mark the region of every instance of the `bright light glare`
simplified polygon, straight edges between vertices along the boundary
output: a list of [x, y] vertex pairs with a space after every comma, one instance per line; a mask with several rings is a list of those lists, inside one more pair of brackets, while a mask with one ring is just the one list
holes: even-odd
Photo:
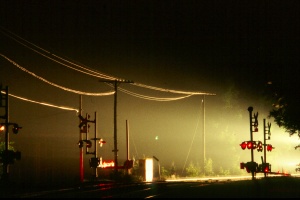
[[149, 158], [147, 160], [146, 158], [145, 164], [146, 170], [145, 168], [146, 172], [146, 180], [144, 181], [148, 182], [152, 182], [153, 178], [153, 159]]

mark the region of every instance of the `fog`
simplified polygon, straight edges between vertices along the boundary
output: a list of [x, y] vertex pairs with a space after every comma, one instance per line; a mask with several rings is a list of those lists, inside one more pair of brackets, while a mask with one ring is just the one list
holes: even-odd
[[[174, 164], [178, 176], [185, 176], [185, 170], [191, 163], [198, 164], [202, 167], [204, 158], [203, 135], [205, 133], [205, 158], [212, 160], [214, 172], [217, 176], [221, 166], [224, 170], [229, 170], [231, 175], [244, 174], [245, 170], [239, 169], [240, 162], [246, 162], [251, 161], [250, 149], [242, 150], [240, 146], [241, 142], [250, 140], [249, 116], [248, 107], [253, 105], [254, 113], [258, 112], [259, 132], [253, 132], [253, 140], [263, 141], [263, 119], [272, 124], [271, 131], [271, 140], [266, 141], [275, 147], [272, 152], [267, 152], [267, 160], [272, 166], [272, 171], [276, 171], [294, 173], [295, 166], [298, 162], [298, 151], [294, 149], [299, 138], [291, 137], [276, 125], [272, 120], [267, 118], [269, 107], [254, 99], [245, 99], [241, 97], [232, 100], [234, 104], [223, 102], [226, 91], [226, 87], [217, 92], [215, 96], [205, 96], [205, 106], [202, 101], [204, 96], [196, 96], [171, 102], [153, 102], [136, 98], [118, 92], [117, 125], [118, 161], [121, 166], [127, 158], [126, 139], [126, 119], [128, 123], [129, 137], [129, 157], [136, 160], [156, 156], [160, 161], [161, 166], [169, 171]], [[9, 102], [10, 121], [18, 123], [22, 128], [18, 134], [9, 133], [10, 139], [15, 150], [21, 151], [22, 157], [10, 166], [10, 179], [17, 181], [24, 181], [29, 179], [34, 182], [71, 181], [69, 180], [79, 181], [79, 149], [78, 145], [79, 137], [79, 119], [75, 111], [67, 111], [37, 104], [10, 97]], [[106, 144], [98, 148], [98, 156], [105, 160], [114, 160], [114, 120], [114, 98], [110, 97], [83, 97], [82, 101], [83, 109], [83, 114], [88, 113], [93, 121], [96, 112], [97, 135], [105, 140]], [[67, 95], [59, 94], [44, 98], [48, 93], [38, 91], [39, 84], [30, 89], [36, 91], [35, 100], [51, 102], [57, 102], [61, 105], [79, 108], [79, 95]], [[92, 178], [94, 172], [89, 166], [89, 159], [93, 156], [84, 154], [84, 175], [86, 179]], [[263, 152], [254, 151], [254, 161], [260, 164]], [[8, 87], [12, 94], [23, 91], [14, 84]], [[94, 125], [91, 124], [89, 138], [94, 137]], [[5, 133], [1, 133], [2, 140]], [[202, 111], [205, 107], [205, 116]], [[203, 126], [205, 117], [205, 130]], [[94, 151], [93, 145], [90, 151]]]
[[[78, 146], [79, 136], [79, 117], [75, 110], [82, 108], [82, 115], [89, 114], [93, 120], [96, 112], [97, 136], [103, 138], [106, 142], [98, 151], [98, 156], [105, 160], [114, 160], [114, 95], [100, 96], [82, 95], [82, 102], [80, 106], [80, 95], [73, 91], [80, 91], [92, 93], [104, 93], [114, 91], [112, 87], [102, 82], [99, 74], [105, 74], [109, 80], [122, 79], [157, 88], [165, 88], [164, 92], [121, 82], [118, 86], [117, 101], [117, 137], [118, 163], [122, 166], [127, 157], [126, 140], [126, 120], [129, 125], [129, 159], [158, 158], [161, 166], [170, 171], [171, 167], [175, 167], [177, 176], [185, 176], [185, 170], [191, 163], [198, 164], [203, 169], [203, 159], [211, 160], [215, 175], [220, 175], [220, 168], [229, 171], [230, 175], [248, 174], [240, 168], [240, 163], [251, 161], [250, 150], [241, 150], [240, 143], [250, 140], [249, 105], [254, 108], [253, 113], [258, 112], [259, 132], [253, 134], [254, 140], [263, 140], [263, 119], [272, 124], [270, 143], [276, 148], [267, 154], [267, 160], [272, 166], [272, 171], [287, 171], [293, 174], [298, 158], [298, 151], [294, 149], [298, 140], [282, 130], [267, 116], [272, 106], [272, 102], [267, 102], [263, 94], [267, 81], [274, 80], [288, 80], [297, 74], [298, 54], [298, 45], [295, 45], [299, 38], [298, 19], [299, 12], [296, 6], [287, 2], [275, 4], [264, 2], [259, 4], [247, 2], [205, 1], [162, 1], [157, 2], [99, 1], [75, 1], [54, 1], [24, 1], [1, 1], [0, 11], [0, 83], [9, 90], [9, 108], [9, 122], [19, 124], [22, 128], [18, 134], [8, 133], [14, 149], [21, 152], [21, 159], [9, 166], [10, 179], [17, 182], [45, 183], [52, 182], [78, 181], [80, 176], [79, 162], [80, 150]], [[94, 172], [89, 166], [89, 159], [93, 156], [84, 152], [84, 176], [87, 180], [92, 177]], [[214, 94], [205, 96], [201, 95], [194, 95], [184, 98], [185, 94], [170, 91], [199, 92]], [[254, 161], [260, 164], [263, 153], [254, 150]], [[91, 124], [89, 138], [94, 137], [94, 124]], [[4, 133], [0, 132], [0, 142], [4, 141]]]

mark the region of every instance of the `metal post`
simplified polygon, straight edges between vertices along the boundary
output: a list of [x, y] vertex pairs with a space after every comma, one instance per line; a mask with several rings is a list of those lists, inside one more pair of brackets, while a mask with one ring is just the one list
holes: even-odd
[[[94, 140], [95, 150], [94, 155], [96, 159], [98, 155], [97, 154], [97, 145], [98, 147], [97, 142], [97, 123], [96, 119], [97, 115], [97, 112], [95, 112], [94, 115]], [[95, 176], [96, 180], [98, 178], [98, 174], [97, 167], [95, 167]]]
[[129, 160], [129, 125], [127, 119], [126, 122], [126, 137], [127, 151], [127, 160]]
[[205, 167], [206, 155], [206, 149], [205, 142], [206, 144], [205, 137], [205, 94], [203, 97], [203, 153], [204, 165]]
[[[249, 107], [248, 109], [249, 113], [250, 123], [250, 141], [253, 142], [253, 136], [252, 121], [252, 115], [253, 107]], [[253, 148], [251, 148], [251, 160], [252, 164], [254, 162], [253, 153]], [[251, 170], [252, 175], [252, 179], [254, 179], [254, 172], [255, 171]]]
[[[83, 147], [80, 147], [79, 152], [79, 165], [80, 181], [81, 183], [84, 182], [84, 175], [83, 154]], [[81, 117], [82, 113], [82, 95], [80, 95], [79, 98], [79, 114]], [[82, 134], [80, 130], [79, 131], [79, 141], [82, 141]], [[81, 121], [79, 118], [79, 123], [80, 125]]]
[[[5, 93], [6, 93], [5, 98], [5, 153], [7, 153], [9, 148], [9, 130], [8, 132], [9, 126], [9, 107], [8, 90], [8, 86], [6, 86]], [[7, 159], [4, 163], [3, 161], [3, 168], [2, 179], [4, 182], [8, 182], [9, 180], [9, 164], [7, 163]], [[8, 156], [6, 155], [5, 155], [6, 157]]]
[[118, 170], [118, 156], [117, 139], [117, 80], [115, 80], [114, 85], [115, 92], [114, 97], [114, 151], [113, 149], [114, 153], [115, 168], [115, 172], [119, 171]]
[[[266, 132], [266, 121], [267, 120], [263, 119], [264, 125], [263, 131], [264, 129], [263, 133], [264, 131], [264, 144], [263, 142], [264, 150], [264, 163], [266, 163], [266, 135], [265, 137], [266, 133], [265, 130]], [[264, 177], [266, 177], [266, 172], [264, 172]]]
[[[129, 162], [129, 156], [130, 158], [129, 153], [129, 125], [127, 119], [126, 122], [126, 138], [127, 152], [127, 157], [126, 162]], [[128, 167], [127, 169], [127, 174], [129, 174], [129, 170], [130, 171]]]

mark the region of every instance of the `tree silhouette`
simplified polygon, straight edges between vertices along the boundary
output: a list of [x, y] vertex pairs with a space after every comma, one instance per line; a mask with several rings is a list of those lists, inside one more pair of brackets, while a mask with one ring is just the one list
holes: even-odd
[[297, 133], [300, 138], [300, 119], [299, 115], [300, 111], [300, 98], [298, 94], [297, 94], [300, 88], [298, 83], [293, 80], [289, 80], [291, 81], [268, 82], [268, 90], [267, 92], [268, 98], [273, 107], [269, 114], [269, 118], [273, 117], [276, 124], [280, 127], [284, 128], [286, 132], [291, 136]]

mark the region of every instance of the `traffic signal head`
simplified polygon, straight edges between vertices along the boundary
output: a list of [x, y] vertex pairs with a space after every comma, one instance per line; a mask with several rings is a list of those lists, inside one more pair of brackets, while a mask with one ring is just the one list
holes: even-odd
[[91, 126], [87, 123], [83, 124], [85, 125], [80, 126], [80, 133], [88, 133], [89, 131], [89, 127]]
[[254, 126], [254, 128], [253, 132], [258, 132], [258, 127], [256, 126]]
[[87, 148], [91, 148], [92, 146], [92, 142], [90, 140], [86, 140], [86, 146]]
[[83, 141], [81, 139], [78, 143], [79, 148], [82, 148], [83, 146]]
[[265, 165], [263, 169], [264, 172], [269, 172], [270, 170], [269, 169], [269, 165]]
[[85, 116], [87, 117], [85, 118], [81, 115], [79, 115], [80, 122], [79, 126], [81, 134], [82, 133], [88, 133], [89, 128], [88, 121], [89, 115]]
[[248, 149], [252, 149], [253, 147], [252, 141], [248, 141], [247, 143], [247, 147]]
[[268, 144], [267, 147], [267, 151], [272, 151], [272, 150], [274, 147], [270, 144]]
[[101, 148], [103, 145], [104, 144], [107, 142], [105, 141], [101, 138], [99, 141], [99, 144]]
[[96, 157], [92, 157], [94, 158], [90, 158], [89, 163], [91, 168], [97, 168], [100, 163], [100, 159]]
[[252, 141], [252, 149], [256, 149], [257, 147], [256, 141]]
[[18, 124], [14, 124], [12, 129], [14, 134], [17, 134], [18, 132], [22, 127], [19, 127]]
[[255, 162], [248, 162], [245, 164], [246, 170], [248, 173], [253, 172], [257, 172], [258, 164]]
[[242, 142], [240, 145], [243, 150], [245, 150], [246, 146], [247, 146], [247, 143], [246, 142]]
[[240, 163], [240, 169], [244, 169], [245, 167], [245, 163]]
[[260, 141], [258, 141], [257, 147], [257, 151], [260, 152], [262, 152], [263, 148], [262, 146], [262, 142]]

